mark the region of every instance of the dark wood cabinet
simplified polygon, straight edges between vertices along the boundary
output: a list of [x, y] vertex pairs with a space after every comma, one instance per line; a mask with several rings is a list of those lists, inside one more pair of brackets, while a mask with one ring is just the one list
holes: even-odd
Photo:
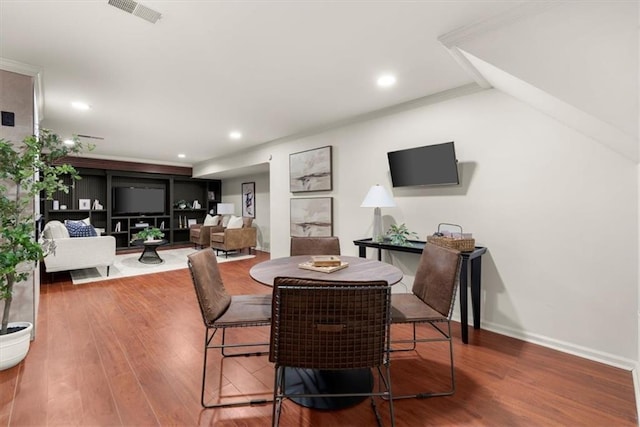
[[[107, 189], [107, 177], [105, 171], [95, 170], [81, 170], [81, 179], [74, 182], [68, 176], [63, 178], [64, 183], [69, 187], [69, 191], [66, 193], [60, 191], [53, 195], [53, 200], [41, 200], [40, 206], [45, 222], [52, 220], [57, 220], [63, 222], [66, 220], [89, 220], [92, 225], [100, 232], [106, 233], [107, 229], [108, 215], [105, 202]], [[89, 200], [89, 208], [84, 210], [80, 204], [80, 200]], [[95, 200], [99, 200], [103, 207], [102, 209], [93, 209], [93, 204]], [[55, 200], [56, 206], [53, 205]]]
[[[196, 179], [180, 175], [76, 167], [82, 179], [70, 185], [69, 193], [59, 192], [52, 197], [57, 201], [58, 209], [54, 209], [54, 200], [41, 200], [41, 209], [45, 222], [52, 220], [62, 221], [88, 219], [102, 234], [113, 235], [116, 239], [117, 249], [131, 248], [132, 235], [148, 226], [164, 229], [166, 239], [172, 244], [189, 242], [189, 223], [201, 223], [210, 209], [214, 212], [221, 195], [221, 181]], [[114, 213], [114, 187], [127, 187], [164, 188], [165, 200], [165, 212], [150, 215], [124, 215]], [[89, 200], [90, 209], [81, 209], [80, 200]], [[96, 199], [103, 208], [93, 210]], [[181, 207], [180, 201], [184, 201], [184, 208]]]

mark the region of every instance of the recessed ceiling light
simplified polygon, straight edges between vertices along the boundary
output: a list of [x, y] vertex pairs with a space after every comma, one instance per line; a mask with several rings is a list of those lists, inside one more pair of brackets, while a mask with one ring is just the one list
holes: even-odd
[[179, 156], [177, 157], [181, 158], [185, 158], [186, 156], [186, 155], [181, 153], [177, 155]]
[[65, 144], [65, 145], [71, 147], [69, 146], [74, 146], [76, 142], [71, 139], [67, 139], [62, 142]]
[[380, 76], [377, 80], [377, 85], [380, 87], [388, 87], [393, 86], [396, 82], [396, 78], [395, 76], [390, 74]]
[[79, 110], [89, 110], [91, 107], [87, 104], [83, 102], [77, 101], [75, 101], [71, 103], [72, 107]]
[[242, 138], [242, 134], [240, 132], [236, 131], [233, 131], [229, 133], [229, 138], [236, 140]]

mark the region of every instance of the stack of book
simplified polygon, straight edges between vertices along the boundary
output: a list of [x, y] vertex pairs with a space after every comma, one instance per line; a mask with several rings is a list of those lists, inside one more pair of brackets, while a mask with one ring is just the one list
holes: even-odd
[[310, 261], [298, 264], [299, 268], [327, 273], [330, 273], [347, 267], [349, 263], [341, 261], [339, 257], [331, 255], [325, 256], [312, 256]]

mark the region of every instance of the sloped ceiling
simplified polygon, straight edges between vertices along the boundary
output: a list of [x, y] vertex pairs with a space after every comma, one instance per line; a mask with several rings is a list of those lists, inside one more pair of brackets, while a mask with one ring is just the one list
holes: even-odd
[[638, 98], [639, 93], [638, 78], [638, 2], [559, 2], [551, 3], [527, 4], [501, 15], [444, 35], [440, 39], [463, 66], [480, 84], [493, 86], [525, 102], [604, 144], [633, 161], [638, 161], [638, 119], [639, 115]]

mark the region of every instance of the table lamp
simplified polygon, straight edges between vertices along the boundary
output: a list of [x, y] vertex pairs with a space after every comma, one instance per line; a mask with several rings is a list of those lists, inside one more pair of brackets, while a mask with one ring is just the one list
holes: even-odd
[[381, 207], [395, 207], [396, 205], [393, 199], [392, 199], [384, 188], [378, 184], [371, 187], [360, 207], [374, 207], [373, 241], [376, 242], [381, 242], [383, 239], [381, 212]]
[[217, 206], [217, 214], [223, 215], [234, 214], [235, 210], [235, 207], [233, 203], [218, 203]]
[[231, 215], [235, 213], [235, 207], [233, 203], [218, 203], [217, 206], [217, 214], [222, 216], [222, 220], [221, 224], [226, 227], [225, 218], [227, 223], [229, 218], [224, 216], [226, 215]]

